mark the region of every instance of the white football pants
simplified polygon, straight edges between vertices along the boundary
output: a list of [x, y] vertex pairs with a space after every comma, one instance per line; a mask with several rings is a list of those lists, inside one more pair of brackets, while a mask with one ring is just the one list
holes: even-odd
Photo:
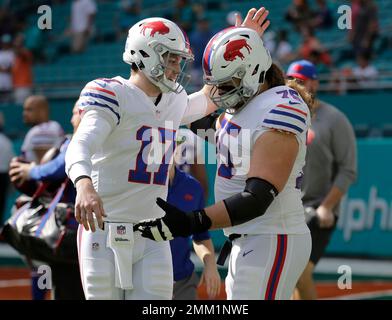
[[309, 260], [311, 249], [311, 234], [301, 234], [278, 235], [267, 234], [243, 236], [234, 240], [230, 257], [228, 274], [225, 281], [227, 297], [228, 300], [244, 300], [248, 299], [259, 300], [290, 299], [298, 280]]
[[134, 244], [132, 254], [133, 265], [129, 268], [131, 273], [133, 285], [133, 289], [129, 290], [122, 289], [115, 286], [115, 272], [114, 255], [112, 250], [106, 246], [108, 233], [107, 223], [104, 230], [97, 228], [95, 232], [87, 231], [80, 225], [78, 231], [78, 251], [81, 277], [84, 293], [87, 300], [137, 300], [172, 299], [173, 285], [173, 275], [170, 245], [168, 241], [162, 242], [157, 242], [141, 237], [139, 232], [134, 232]]

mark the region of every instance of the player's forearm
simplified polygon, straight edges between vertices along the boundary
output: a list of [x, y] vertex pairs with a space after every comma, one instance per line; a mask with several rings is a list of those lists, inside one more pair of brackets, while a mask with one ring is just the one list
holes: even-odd
[[186, 125], [191, 123], [205, 116], [206, 112], [208, 108], [208, 100], [202, 91], [198, 91], [188, 96], [188, 104], [184, 114], [182, 118], [181, 124]]
[[76, 180], [80, 176], [91, 176], [92, 165], [91, 160], [92, 155], [94, 154], [93, 151], [84, 140], [74, 137], [70, 143], [66, 153], [65, 159], [66, 167], [66, 172], [69, 177], [74, 184]]
[[204, 209], [207, 215], [211, 220], [212, 224], [210, 228], [210, 230], [228, 227], [232, 226], [231, 225], [231, 220], [229, 215], [223, 202], [224, 201], [219, 202]]

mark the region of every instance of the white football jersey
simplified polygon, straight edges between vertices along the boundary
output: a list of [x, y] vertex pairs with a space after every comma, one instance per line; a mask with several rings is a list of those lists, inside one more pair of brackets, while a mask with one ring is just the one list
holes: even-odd
[[233, 233], [242, 234], [260, 234], [269, 233], [278, 234], [305, 233], [309, 232], [305, 222], [303, 204], [302, 206], [300, 184], [303, 176], [302, 169], [305, 163], [306, 145], [306, 134], [310, 124], [310, 111], [298, 92], [286, 86], [278, 86], [264, 92], [256, 97], [242, 110], [234, 115], [226, 114], [220, 121], [221, 126], [216, 132], [218, 156], [217, 163], [217, 171], [215, 185], [215, 192], [216, 202], [220, 201], [244, 190], [249, 169], [251, 153], [256, 140], [265, 132], [272, 129], [294, 133], [299, 143], [299, 151], [292, 170], [286, 185], [269, 207], [263, 216], [254, 219], [246, 223], [225, 229], [226, 236]]
[[[82, 115], [82, 121], [75, 135], [79, 139], [78, 133], [84, 124], [83, 120], [87, 115], [95, 113], [97, 117], [94, 126], [103, 128], [110, 125], [110, 129], [104, 141], [99, 141], [91, 160], [91, 176], [94, 187], [103, 201], [104, 208], [108, 221], [127, 222], [135, 223], [145, 219], [162, 217], [164, 213], [155, 203], [157, 197], [167, 198], [168, 169], [174, 150], [176, 132], [181, 124], [191, 120], [199, 110], [189, 111], [188, 96], [184, 90], [180, 94], [170, 93], [162, 94], [159, 102], [155, 106], [156, 98], [149, 97], [140, 89], [129, 81], [121, 77], [116, 77], [112, 79], [99, 79], [89, 82], [82, 91], [78, 102], [78, 106]], [[72, 173], [72, 165], [80, 161], [71, 155], [66, 157], [67, 165], [67, 173], [74, 180]], [[76, 150], [76, 146], [72, 146], [72, 141], [68, 150]]]
[[36, 125], [30, 129], [26, 135], [21, 148], [22, 154], [26, 161], [30, 161], [39, 162], [36, 155], [34, 150], [41, 149], [49, 149], [53, 147], [58, 146], [63, 142], [64, 138], [64, 132], [61, 126], [58, 122], [54, 121], [49, 121]]

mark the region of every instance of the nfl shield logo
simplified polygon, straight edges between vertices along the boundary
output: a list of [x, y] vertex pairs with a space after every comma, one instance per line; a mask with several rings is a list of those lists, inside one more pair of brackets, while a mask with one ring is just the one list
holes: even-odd
[[119, 225], [121, 226], [117, 226], [117, 234], [120, 235], [124, 235], [126, 232], [126, 227], [123, 225]]

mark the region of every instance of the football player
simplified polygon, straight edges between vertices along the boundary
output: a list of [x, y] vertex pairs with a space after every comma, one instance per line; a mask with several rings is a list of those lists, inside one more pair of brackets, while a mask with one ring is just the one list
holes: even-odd
[[[226, 285], [227, 299], [289, 299], [297, 281], [308, 261], [311, 248], [310, 233], [305, 221], [300, 188], [306, 150], [306, 133], [309, 127], [312, 102], [311, 96], [304, 88], [293, 82], [286, 85], [283, 73], [271, 60], [269, 52], [256, 32], [247, 28], [235, 28], [221, 32], [211, 39], [204, 52], [203, 67], [205, 83], [212, 86], [211, 99], [217, 106], [225, 111], [216, 124], [218, 159], [215, 186], [215, 195], [217, 203], [204, 209], [185, 214], [161, 199], [156, 202], [166, 213], [165, 217], [140, 223], [136, 227], [144, 237], [160, 241], [210, 229], [224, 228], [232, 246]], [[226, 255], [231, 251], [226, 249]]]
[[[130, 78], [97, 79], [88, 83], [80, 94], [79, 105], [82, 121], [68, 148], [66, 156], [66, 172], [77, 188], [75, 216], [83, 226], [79, 228], [78, 245], [81, 275], [86, 299], [172, 299], [173, 281], [172, 261], [168, 242], [155, 242], [141, 237], [140, 233], [133, 233], [133, 224], [145, 219], [161, 218], [163, 213], [154, 202], [157, 197], [166, 198], [168, 167], [172, 156], [176, 130], [183, 124], [189, 123], [215, 110], [216, 106], [209, 98], [210, 87], [206, 86], [200, 91], [187, 97], [183, 84], [189, 79], [183, 68], [193, 57], [187, 37], [175, 23], [163, 18], [149, 18], [136, 23], [129, 31], [122, 60], [131, 65], [132, 70]], [[270, 23], [265, 21], [268, 11], [262, 8], [250, 10], [242, 25], [254, 28], [261, 36]]]

